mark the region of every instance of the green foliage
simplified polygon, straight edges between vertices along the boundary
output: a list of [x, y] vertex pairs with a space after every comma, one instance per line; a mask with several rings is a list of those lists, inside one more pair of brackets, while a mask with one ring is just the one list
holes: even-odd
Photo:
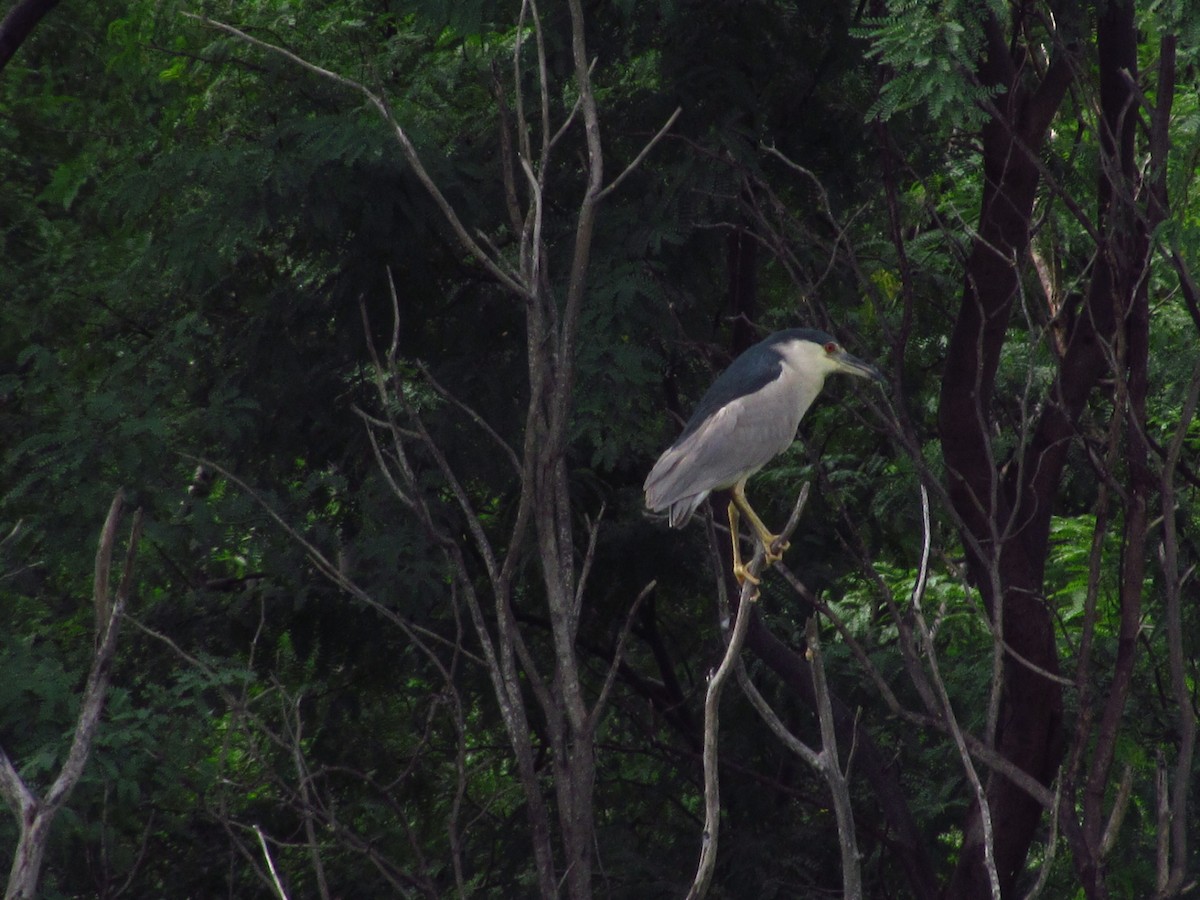
[[866, 56], [887, 67], [887, 76], [878, 97], [866, 112], [867, 119], [888, 120], [900, 113], [922, 107], [935, 119], [966, 129], [976, 129], [989, 117], [984, 105], [998, 94], [998, 87], [979, 84], [975, 75], [985, 40], [980, 22], [988, 16], [1006, 17], [1007, 13], [1001, 4], [984, 0], [950, 0], [932, 5], [919, 0], [894, 0], [887, 4], [889, 15], [864, 19], [864, 25], [851, 33], [871, 43]]

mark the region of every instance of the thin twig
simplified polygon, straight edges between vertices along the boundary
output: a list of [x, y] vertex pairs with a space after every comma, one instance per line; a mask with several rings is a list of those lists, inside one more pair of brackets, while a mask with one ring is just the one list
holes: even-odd
[[844, 642], [873, 683], [891, 712], [896, 715], [905, 715], [906, 711], [902, 706], [888, 681], [872, 660], [860, 641], [855, 636], [840, 615], [826, 603], [810, 591], [790, 569], [780, 561], [775, 564], [776, 570], [780, 572], [796, 594], [832, 623]]
[[21, 532], [23, 520], [18, 520], [6, 536], [2, 539], [0, 539], [0, 548], [17, 538]]
[[801, 758], [813, 768], [820, 771], [822, 767], [820, 755], [790, 731], [751, 680], [743, 662], [739, 658], [737, 666], [737, 673], [739, 685], [763, 720], [780, 741], [790, 750]]
[[301, 691], [290, 703], [282, 704], [285, 712], [284, 720], [286, 724], [289, 713], [295, 725], [290, 729], [289, 740], [292, 746], [292, 761], [295, 770], [307, 845], [317, 884], [318, 896], [323, 900], [330, 900], [331, 895], [316, 833], [314, 803], [310, 786], [313, 779], [304, 755], [302, 738], [303, 720], [301, 714], [301, 704], [303, 696]]
[[617, 189], [627, 176], [637, 169], [651, 151], [667, 133], [682, 113], [682, 107], [677, 107], [668, 119], [655, 135], [643, 146], [641, 150], [622, 172], [611, 182], [598, 192], [597, 199], [601, 200]]
[[652, 580], [640, 592], [631, 607], [618, 638], [612, 661], [607, 671], [604, 683], [589, 714], [589, 728], [594, 729], [598, 722], [615, 680], [636, 615], [643, 601], [657, 587], [657, 580]]
[[1062, 785], [1060, 780], [1056, 785], [1054, 797], [1054, 803], [1050, 811], [1049, 833], [1046, 839], [1044, 855], [1039, 870], [1037, 878], [1023, 900], [1036, 900], [1048, 882], [1053, 866], [1055, 851], [1058, 841], [1058, 828], [1061, 811], [1062, 791]]
[[594, 563], [600, 525], [605, 512], [606, 506], [602, 503], [595, 520], [588, 522], [588, 545], [576, 584], [573, 602], [576, 617], [582, 605], [584, 592]]
[[314, 544], [306, 538], [279, 513], [271, 506], [269, 502], [246, 482], [219, 464], [209, 460], [184, 454], [184, 458], [206, 465], [235, 485], [258, 504], [278, 526], [307, 552], [310, 560], [319, 571], [329, 580], [400, 628], [408, 639], [412, 641], [434, 664], [448, 682], [448, 677], [440, 660], [424, 641], [441, 644], [463, 655], [475, 663], [483, 665], [484, 661], [476, 655], [454, 644], [442, 636], [400, 615], [379, 601], [350, 578]]
[[260, 827], [257, 824], [253, 826], [253, 830], [258, 838], [265, 860], [272, 878], [273, 885], [280, 900], [288, 900], [288, 896], [281, 882], [273, 860], [263, 833]]
[[514, 450], [482, 416], [440, 384], [423, 361], [418, 360], [414, 363], [429, 385], [442, 397], [464, 413], [490, 437], [501, 449], [517, 473], [521, 473], [521, 464]]
[[921, 603], [927, 583], [931, 541], [931, 529], [928, 493], [923, 484], [920, 489], [922, 509], [923, 539], [921, 562], [917, 580], [912, 595], [914, 617], [923, 639], [933, 683], [943, 708], [943, 716], [957, 748], [964, 770], [976, 796], [982, 828], [984, 865], [988, 875], [993, 900], [1001, 900], [1000, 883], [994, 855], [994, 838], [990, 809], [985, 790], [975, 768], [962, 731], [959, 725], [939, 670], [933, 638], [921, 608]]

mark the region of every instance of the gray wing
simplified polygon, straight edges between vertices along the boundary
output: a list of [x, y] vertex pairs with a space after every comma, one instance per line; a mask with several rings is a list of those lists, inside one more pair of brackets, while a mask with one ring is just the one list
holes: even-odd
[[781, 383], [777, 381], [750, 397], [740, 397], [722, 406], [699, 426], [688, 432], [661, 456], [647, 478], [644, 486], [647, 506], [656, 511], [671, 507], [671, 524], [681, 524], [712, 490], [727, 488], [756, 472], [793, 441], [798, 420]]

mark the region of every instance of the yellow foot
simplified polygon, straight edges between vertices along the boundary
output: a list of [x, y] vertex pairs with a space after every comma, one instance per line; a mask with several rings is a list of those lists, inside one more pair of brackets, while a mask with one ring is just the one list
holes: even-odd
[[760, 579], [752, 575], [745, 566], [739, 561], [733, 565], [733, 573], [739, 584], [742, 584], [747, 581], [754, 585], [760, 584]]
[[771, 540], [765, 543], [765, 561], [767, 565], [771, 565], [781, 560], [784, 554], [790, 547], [790, 542], [785, 541], [781, 542], [779, 536], [773, 536]]

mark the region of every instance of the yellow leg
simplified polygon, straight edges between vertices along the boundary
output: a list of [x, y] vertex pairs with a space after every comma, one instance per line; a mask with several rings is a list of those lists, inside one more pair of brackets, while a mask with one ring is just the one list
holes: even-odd
[[733, 502], [748, 519], [765, 548], [767, 565], [772, 564], [782, 558], [782, 553], [788, 549], [790, 545], [787, 541], [780, 545], [777, 553], [773, 547], [780, 540], [780, 536], [771, 533], [749, 504], [744, 492], [744, 482], [736, 485], [732, 488]]
[[728, 506], [728, 514], [732, 547], [733, 573], [739, 584], [743, 583], [748, 580], [753, 584], [758, 585], [761, 581], [749, 573], [742, 560], [740, 551], [739, 528], [739, 511], [736, 503], [731, 501]]

